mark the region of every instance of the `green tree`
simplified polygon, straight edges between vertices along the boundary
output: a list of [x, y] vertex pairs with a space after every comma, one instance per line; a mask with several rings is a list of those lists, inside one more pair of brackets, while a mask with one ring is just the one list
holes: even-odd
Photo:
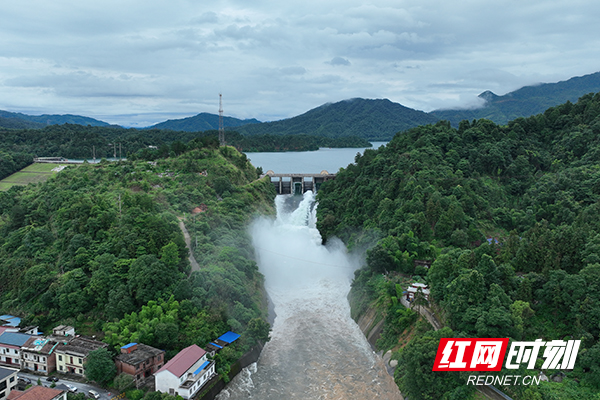
[[106, 348], [100, 348], [93, 351], [88, 354], [84, 367], [86, 378], [104, 385], [108, 384], [116, 375], [116, 367], [113, 361], [112, 356]]
[[133, 385], [134, 381], [134, 379], [132, 375], [121, 373], [114, 380], [114, 385], [116, 389], [120, 392], [122, 392]]
[[254, 342], [258, 342], [265, 343], [270, 340], [270, 325], [261, 318], [253, 318], [248, 322], [247, 332]]
[[450, 392], [459, 387], [465, 386], [465, 382], [460, 378], [459, 373], [455, 372], [433, 372], [432, 370], [439, 343], [440, 338], [454, 337], [454, 333], [448, 328], [444, 328], [438, 331], [430, 331], [421, 336], [414, 339], [400, 352], [399, 363], [395, 373], [395, 379], [403, 394], [415, 400], [429, 400], [442, 399], [446, 393]]
[[147, 302], [157, 298], [170, 291], [170, 286], [176, 282], [179, 276], [178, 271], [168, 267], [165, 263], [157, 259], [155, 255], [142, 255], [135, 260], [131, 265], [129, 272], [128, 286], [133, 298], [137, 300], [138, 305], [146, 304]]
[[595, 345], [590, 348], [585, 350], [581, 355], [580, 362], [581, 367], [588, 372], [586, 373], [585, 379], [589, 384], [599, 390], [600, 390], [600, 343], [596, 343]]
[[179, 250], [177, 245], [173, 242], [169, 242], [168, 244], [162, 247], [160, 257], [161, 261], [165, 263], [168, 268], [175, 269], [177, 268], [179, 261]]

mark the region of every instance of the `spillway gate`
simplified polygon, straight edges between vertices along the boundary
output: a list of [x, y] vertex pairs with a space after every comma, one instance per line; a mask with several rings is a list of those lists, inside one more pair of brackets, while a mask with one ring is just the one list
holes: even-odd
[[290, 173], [278, 174], [269, 169], [265, 175], [270, 176], [272, 182], [278, 194], [302, 194], [310, 190], [316, 193], [319, 189], [322, 183], [335, 178], [336, 174], [331, 174], [324, 170], [317, 174], [297, 173]]

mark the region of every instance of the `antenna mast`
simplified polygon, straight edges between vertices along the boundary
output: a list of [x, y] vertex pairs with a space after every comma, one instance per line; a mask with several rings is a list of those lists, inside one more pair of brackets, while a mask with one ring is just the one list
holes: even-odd
[[220, 92], [219, 97], [219, 134], [218, 134], [220, 146], [224, 146], [226, 144], [225, 139], [224, 129], [223, 120], [222, 96]]

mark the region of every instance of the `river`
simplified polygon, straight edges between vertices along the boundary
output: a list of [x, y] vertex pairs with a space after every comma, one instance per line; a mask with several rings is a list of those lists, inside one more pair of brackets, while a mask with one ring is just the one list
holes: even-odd
[[357, 325], [350, 317], [350, 308], [346, 298], [354, 271], [361, 263], [347, 254], [341, 241], [330, 240], [327, 247], [322, 246], [319, 233], [315, 226], [315, 205], [313, 192], [306, 192], [303, 197], [287, 195], [276, 196], [277, 219], [260, 218], [253, 223], [251, 231], [260, 271], [265, 275], [265, 285], [273, 304], [276, 316], [271, 333], [271, 339], [265, 346], [258, 362], [243, 370], [219, 395], [217, 399], [308, 400], [403, 399], [392, 378], [387, 372], [381, 357], [375, 354]]

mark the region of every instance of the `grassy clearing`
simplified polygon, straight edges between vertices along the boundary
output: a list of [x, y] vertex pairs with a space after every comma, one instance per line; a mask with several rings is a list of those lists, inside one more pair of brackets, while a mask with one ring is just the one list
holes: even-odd
[[39, 163], [35, 163], [11, 175], [0, 181], [0, 191], [5, 191], [16, 185], [26, 185], [32, 183], [44, 182], [50, 177], [57, 173], [61, 166], [66, 168], [67, 164]]

